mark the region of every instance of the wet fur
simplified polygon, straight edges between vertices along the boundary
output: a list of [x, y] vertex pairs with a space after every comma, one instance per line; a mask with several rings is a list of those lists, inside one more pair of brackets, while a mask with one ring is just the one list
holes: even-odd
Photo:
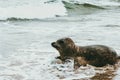
[[60, 54], [60, 56], [56, 58], [62, 59], [60, 60], [64, 61], [69, 58], [74, 58], [74, 66], [75, 68], [80, 66], [83, 65], [83, 66], [89, 64], [97, 67], [101, 67], [106, 65], [108, 64], [113, 65], [117, 62], [118, 58], [118, 56], [116, 52], [111, 48], [103, 45], [97, 45], [83, 46], [79, 46], [75, 45], [75, 44], [71, 38], [64, 38], [57, 40], [58, 41], [52, 43], [52, 46], [58, 50]]

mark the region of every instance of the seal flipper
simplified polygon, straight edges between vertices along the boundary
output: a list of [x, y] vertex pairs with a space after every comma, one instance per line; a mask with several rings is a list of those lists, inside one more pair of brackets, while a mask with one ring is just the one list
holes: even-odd
[[64, 61], [67, 59], [63, 58], [62, 60], [61, 56], [58, 56], [54, 58], [59, 59], [61, 60]]
[[54, 58], [58, 59], [62, 59], [61, 58], [60, 56], [58, 56]]

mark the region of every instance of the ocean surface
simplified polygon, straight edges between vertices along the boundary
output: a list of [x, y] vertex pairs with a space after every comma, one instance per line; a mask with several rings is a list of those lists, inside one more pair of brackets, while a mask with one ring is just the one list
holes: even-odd
[[[74, 71], [73, 66], [73, 60], [69, 63], [63, 64], [59, 64], [55, 63], [55, 57], [59, 55], [57, 51], [51, 46], [51, 42], [55, 41], [60, 38], [65, 37], [69, 37], [73, 39], [77, 45], [82, 45], [80, 46], [96, 44], [101, 44], [109, 46], [113, 48], [117, 51], [118, 55], [120, 55], [120, 0], [0, 0], [0, 80], [73, 80], [77, 79], [82, 80], [80, 79], [87, 78], [84, 80], [89, 80], [89, 78], [95, 75], [96, 71], [93, 66], [82, 67], [76, 72]], [[115, 72], [116, 76], [115, 75], [114, 80], [119, 80], [120, 78], [120, 69], [119, 69]]]

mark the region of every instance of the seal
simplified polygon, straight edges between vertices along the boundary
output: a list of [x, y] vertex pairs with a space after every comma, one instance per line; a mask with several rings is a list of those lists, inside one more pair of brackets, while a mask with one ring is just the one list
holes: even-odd
[[62, 60], [63, 61], [68, 60], [66, 59], [73, 58], [74, 60], [74, 68], [76, 68], [82, 65], [84, 66], [88, 64], [91, 65], [98, 67], [100, 67], [104, 66], [108, 64], [113, 65], [118, 61], [118, 58], [120, 58], [117, 54], [115, 50], [107, 46], [103, 45], [93, 45], [83, 46], [79, 46], [75, 45], [75, 44], [71, 38], [61, 38], [63, 39], [59, 39], [55, 42], [52, 42], [51, 45], [56, 49], [57, 49], [60, 55], [60, 56], [57, 57], [57, 58]]

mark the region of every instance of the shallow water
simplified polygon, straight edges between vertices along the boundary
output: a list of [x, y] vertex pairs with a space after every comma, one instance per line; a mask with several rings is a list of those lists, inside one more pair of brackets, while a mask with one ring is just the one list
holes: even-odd
[[[100, 0], [98, 4], [95, 0], [93, 1], [89, 0], [86, 1], [92, 4], [102, 7], [101, 6], [105, 8], [106, 9], [92, 9], [89, 13], [89, 11], [86, 13], [85, 9], [88, 10], [87, 8], [82, 9], [82, 8], [69, 9], [64, 7], [62, 3], [63, 2], [58, 1], [47, 3], [46, 2], [47, 6], [43, 3], [47, 1], [47, 0], [43, 2], [39, 2], [43, 5], [48, 8], [50, 3], [54, 8], [55, 4], [60, 4], [63, 11], [57, 12], [61, 14], [56, 13], [58, 9], [56, 6], [55, 12], [50, 11], [52, 12], [46, 16], [42, 17], [40, 17], [44, 15], [36, 15], [36, 12], [27, 16], [23, 14], [24, 15], [19, 15], [19, 11], [16, 15], [16, 9], [26, 6], [26, 4], [29, 4], [33, 8], [38, 6], [37, 0], [35, 1], [31, 1], [33, 0], [27, 1], [27, 0], [19, 2], [12, 0], [12, 2], [8, 4], [10, 5], [8, 6], [4, 1], [0, 1], [1, 4], [4, 3], [6, 4], [6, 6], [2, 5], [0, 7], [0, 11], [6, 12], [3, 16], [1, 12], [0, 15], [0, 67], [0, 80], [57, 80], [61, 79], [65, 80], [80, 79], [88, 79], [93, 76], [95, 75], [96, 71], [94, 67], [90, 66], [85, 67], [81, 67], [78, 71], [74, 71], [73, 66], [73, 60], [69, 63], [63, 64], [56, 64], [55, 59], [55, 57], [59, 55], [57, 51], [53, 48], [51, 46], [51, 42], [55, 41], [60, 38], [65, 37], [70, 37], [74, 40], [77, 45], [82, 45], [101, 44], [109, 46], [113, 48], [117, 51], [118, 55], [120, 55], [120, 47], [119, 49], [120, 43], [120, 15], [119, 2], [105, 0], [104, 6], [103, 3], [102, 5], [103, 0]], [[117, 74], [114, 79], [114, 80], [118, 80], [119, 78], [120, 70], [118, 69], [115, 73]], [[21, 9], [22, 12], [26, 11], [27, 8], [24, 9], [22, 8]], [[104, 67], [102, 70], [98, 70], [98, 72], [104, 72]], [[8, 8], [12, 8], [14, 12], [14, 14], [10, 13], [13, 12]], [[72, 3], [73, 7], [77, 6]], [[82, 13], [77, 10], [81, 9]], [[16, 3], [21, 3], [17, 6]], [[80, 4], [82, 3], [80, 2], [76, 2]], [[9, 10], [6, 13], [7, 9]]]

